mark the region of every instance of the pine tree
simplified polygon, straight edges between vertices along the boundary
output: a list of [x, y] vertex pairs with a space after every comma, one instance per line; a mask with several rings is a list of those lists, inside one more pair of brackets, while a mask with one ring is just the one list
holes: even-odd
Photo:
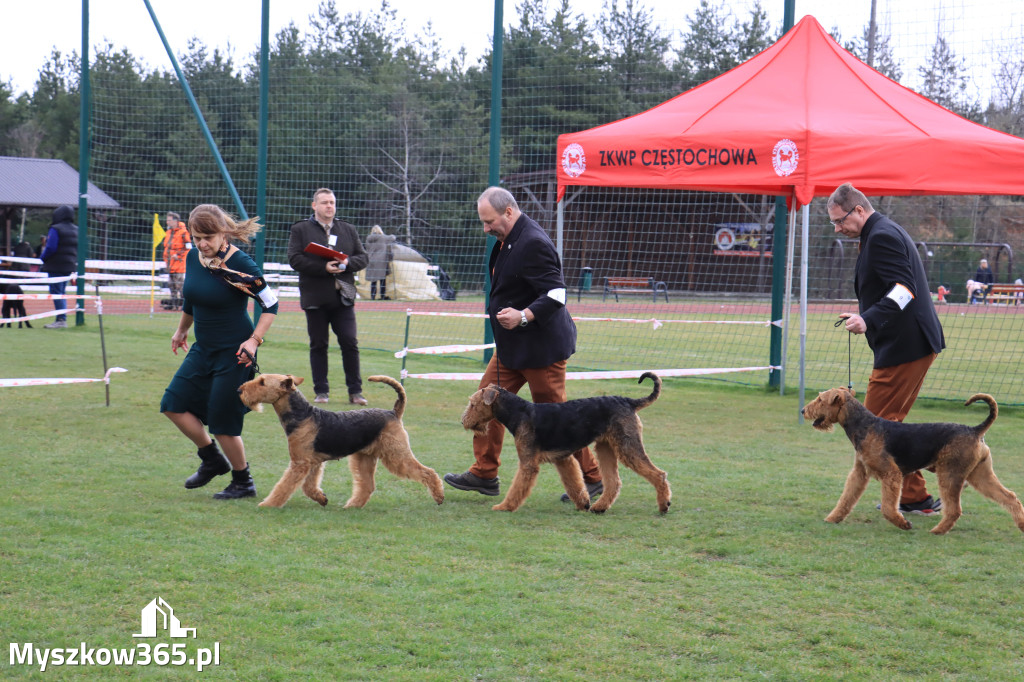
[[966, 68], [965, 59], [957, 57], [954, 51], [944, 36], [939, 33], [933, 46], [929, 62], [919, 67], [918, 72], [922, 79], [921, 94], [944, 107], [962, 116], [976, 120], [980, 119], [981, 113], [979, 104], [970, 100], [967, 94], [968, 79], [965, 72]]

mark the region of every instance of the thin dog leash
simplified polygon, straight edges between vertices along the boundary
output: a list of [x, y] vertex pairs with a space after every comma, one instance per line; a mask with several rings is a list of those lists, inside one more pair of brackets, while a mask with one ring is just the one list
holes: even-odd
[[243, 354], [248, 357], [251, 362], [251, 367], [255, 375], [261, 374], [259, 367], [254, 356], [250, 354], [245, 348], [240, 350], [239, 355]]
[[[852, 332], [848, 332], [848, 390], [853, 394], [852, 375]], [[840, 317], [834, 325], [835, 329], [846, 322], [846, 318]], [[856, 456], [856, 449], [852, 454], [853, 466], [856, 466], [857, 457]]]
[[[848, 332], [848, 388], [852, 393], [852, 338], [853, 334], [852, 332]], [[845, 323], [846, 318], [840, 317], [834, 325], [836, 329]]]

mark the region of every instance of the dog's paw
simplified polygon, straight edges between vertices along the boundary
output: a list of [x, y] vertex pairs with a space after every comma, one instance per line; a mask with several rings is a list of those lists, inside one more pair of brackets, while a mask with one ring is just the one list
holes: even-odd
[[894, 525], [903, 530], [909, 531], [913, 528], [913, 524], [900, 512], [898, 512], [895, 519], [891, 520]]

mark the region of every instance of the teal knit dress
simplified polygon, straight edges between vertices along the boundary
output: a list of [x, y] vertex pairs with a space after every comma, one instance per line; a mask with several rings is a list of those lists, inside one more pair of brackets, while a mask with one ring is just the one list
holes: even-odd
[[[237, 351], [240, 344], [250, 337], [255, 328], [247, 309], [250, 298], [228, 283], [213, 276], [200, 262], [198, 249], [191, 249], [186, 258], [186, 275], [183, 288], [183, 313], [192, 315], [195, 339], [180, 367], [166, 389], [160, 404], [161, 412], [192, 413], [208, 426], [211, 434], [241, 436], [244, 416], [249, 410], [240, 400], [237, 392], [240, 385], [254, 377], [254, 367], [238, 363]], [[262, 276], [260, 269], [248, 254], [238, 250], [225, 263], [227, 268], [249, 274]], [[275, 303], [271, 308], [264, 308], [264, 312], [276, 314], [279, 306]]]

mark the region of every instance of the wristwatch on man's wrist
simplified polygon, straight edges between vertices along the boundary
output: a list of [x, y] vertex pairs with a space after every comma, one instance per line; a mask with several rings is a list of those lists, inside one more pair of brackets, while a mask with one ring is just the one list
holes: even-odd
[[525, 313], [525, 310], [521, 310], [521, 320], [519, 324], [520, 327], [525, 327], [527, 326], [529, 321], [528, 320]]

